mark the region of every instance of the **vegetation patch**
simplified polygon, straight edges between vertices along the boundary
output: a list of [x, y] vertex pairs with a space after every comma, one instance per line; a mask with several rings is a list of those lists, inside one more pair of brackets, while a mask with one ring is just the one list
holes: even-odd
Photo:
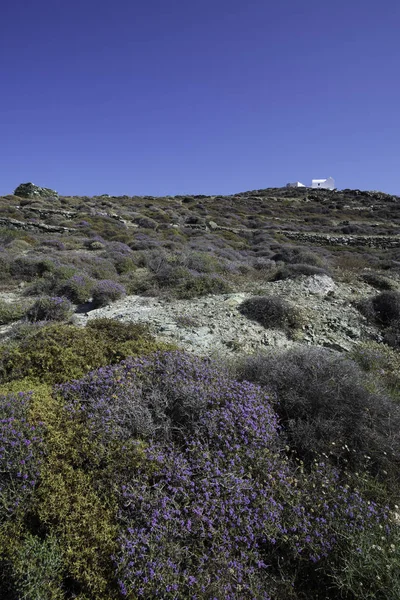
[[245, 316], [252, 320], [256, 321], [267, 328], [274, 329], [282, 329], [288, 333], [293, 333], [293, 331], [301, 328], [304, 323], [304, 318], [300, 311], [285, 300], [277, 296], [257, 296], [244, 301], [239, 307], [239, 311]]

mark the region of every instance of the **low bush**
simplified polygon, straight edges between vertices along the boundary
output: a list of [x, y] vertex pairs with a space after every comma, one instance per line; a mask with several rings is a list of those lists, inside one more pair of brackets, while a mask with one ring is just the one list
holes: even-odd
[[11, 259], [8, 254], [7, 254], [3, 251], [4, 252], [0, 252], [0, 281], [6, 281], [11, 278], [10, 269], [11, 263]]
[[0, 325], [4, 325], [20, 319], [24, 316], [26, 311], [26, 307], [22, 303], [10, 302], [6, 302], [0, 299]]
[[385, 326], [389, 326], [400, 320], [400, 292], [392, 291], [386, 291], [373, 298], [372, 303], [377, 320]]
[[94, 280], [85, 275], [75, 274], [69, 279], [58, 286], [57, 291], [58, 294], [67, 298], [71, 301], [77, 304], [81, 304], [87, 302], [92, 295]]
[[71, 302], [66, 298], [57, 296], [53, 297], [45, 297], [45, 296], [35, 301], [31, 307], [26, 312], [26, 317], [30, 322], [41, 321], [66, 321], [71, 317], [74, 311]]
[[281, 280], [298, 278], [302, 276], [323, 275], [329, 275], [328, 271], [322, 268], [306, 264], [289, 264], [277, 270], [273, 278], [273, 281], [277, 281]]
[[130, 323], [125, 324], [102, 319], [98, 323], [94, 320], [88, 327], [82, 328], [64, 324], [55, 324], [24, 328], [19, 338], [15, 339], [13, 344], [0, 346], [0, 383], [28, 377], [50, 383], [58, 383], [81, 377], [87, 372], [98, 367], [116, 363], [130, 356], [152, 353], [157, 350], [175, 347], [167, 343], [156, 342], [143, 325]]
[[356, 306], [365, 317], [384, 327], [390, 327], [396, 325], [396, 323], [400, 321], [400, 292], [396, 291], [386, 291], [376, 296], [360, 301]]
[[238, 373], [241, 378], [263, 385], [278, 399], [276, 407], [290, 445], [303, 460], [309, 461], [322, 453], [328, 454], [336, 464], [356, 470], [365, 466], [370, 474], [398, 486], [396, 474], [400, 466], [400, 407], [385, 394], [372, 392], [366, 387], [368, 381], [363, 370], [353, 361], [324, 349], [312, 348], [303, 348], [279, 353], [248, 357], [240, 364]]
[[126, 291], [123, 285], [111, 280], [101, 280], [96, 283], [93, 288], [92, 293], [92, 302], [95, 307], [102, 307], [122, 298], [122, 297], [126, 295]]
[[317, 267], [322, 267], [324, 264], [324, 260], [317, 254], [306, 248], [288, 247], [282, 247], [277, 253], [272, 256], [272, 259], [276, 261], [282, 261], [286, 263], [292, 264], [296, 264], [309, 265]]
[[390, 395], [400, 402], [400, 353], [393, 348], [391, 344], [369, 341], [360, 343], [351, 351], [351, 356], [360, 366], [363, 370], [372, 375], [376, 386], [384, 384]]
[[14, 581], [14, 587], [18, 594], [18, 598], [28, 598], [34, 600], [48, 599], [53, 600], [63, 600], [65, 596], [62, 589], [63, 580], [65, 569], [64, 558], [60, 542], [54, 534], [43, 538], [26, 532], [21, 543], [18, 547], [12, 560], [12, 573]]
[[92, 258], [86, 263], [85, 268], [89, 276], [99, 280], [116, 280], [118, 276], [116, 269], [112, 261], [107, 258], [107, 259], [100, 256], [96, 256]]
[[34, 258], [24, 256], [22, 257], [18, 257], [13, 260], [10, 265], [10, 272], [13, 277], [21, 281], [31, 281], [36, 277], [41, 277], [46, 273], [52, 273], [56, 267], [55, 263], [50, 259], [46, 259], [38, 260]]
[[379, 290], [390, 291], [395, 290], [396, 286], [394, 282], [390, 279], [377, 273], [370, 272], [362, 275], [363, 281], [375, 288]]
[[[146, 598], [159, 596], [177, 599], [200, 597], [235, 598], [289, 598], [307, 592], [307, 598], [316, 598], [336, 564], [347, 557], [349, 537], [362, 528], [387, 549], [392, 539], [378, 527], [386, 518], [375, 504], [367, 501], [323, 462], [318, 462], [307, 472], [284, 457], [278, 435], [276, 418], [267, 397], [260, 387], [244, 382], [240, 384], [206, 361], [177, 352], [158, 354], [147, 359], [128, 360], [114, 367], [91, 373], [81, 381], [63, 385], [58, 389], [70, 413], [87, 419], [91, 433], [99, 439], [103, 447], [138, 436], [148, 440], [143, 460], [122, 472], [119, 500], [120, 529], [115, 557], [116, 575], [122, 595]], [[394, 589], [394, 573], [388, 576], [387, 589]], [[337, 587], [324, 597], [337, 598]]]
[[[395, 527], [390, 527], [387, 511], [363, 496], [362, 479], [348, 478], [319, 459], [307, 469], [286, 456], [273, 407], [264, 388], [250, 383], [233, 381], [227, 372], [208, 361], [178, 352], [159, 352], [148, 357], [131, 358], [115, 366], [102, 368], [56, 388], [30, 380], [10, 382], [8, 395], [0, 397], [1, 447], [5, 448], [0, 493], [11, 511], [3, 511], [0, 531], [1, 597], [58, 600], [67, 597], [116, 600], [121, 597], [186, 599], [198, 597], [237, 598], [306, 598], [334, 600], [341, 594], [348, 600], [359, 590], [359, 598], [372, 598], [372, 590], [384, 598], [395, 598], [398, 587]], [[122, 327], [102, 321], [90, 331], [91, 338], [103, 330], [116, 338]], [[31, 393], [16, 394], [15, 389], [32, 389]], [[353, 575], [359, 570], [363, 587]]]
[[177, 298], [187, 299], [212, 294], [223, 294], [232, 292], [232, 288], [226, 280], [217, 275], [195, 275], [183, 280], [177, 284], [173, 292]]
[[62, 265], [55, 268], [54, 271], [46, 273], [41, 277], [34, 279], [24, 290], [24, 295], [28, 296], [47, 295], [58, 295], [58, 288], [66, 281], [77, 274], [77, 268], [71, 265]]
[[244, 301], [239, 307], [239, 311], [245, 316], [252, 320], [256, 321], [267, 328], [276, 329], [282, 329], [289, 333], [300, 328], [304, 323], [304, 319], [300, 311], [285, 300], [277, 296], [257, 296]]

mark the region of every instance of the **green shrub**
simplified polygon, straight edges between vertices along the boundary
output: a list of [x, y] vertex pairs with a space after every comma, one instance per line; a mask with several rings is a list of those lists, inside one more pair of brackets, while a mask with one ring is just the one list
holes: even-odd
[[75, 267], [71, 265], [63, 265], [58, 267], [52, 272], [45, 273], [43, 277], [37, 278], [25, 288], [24, 295], [32, 296], [43, 295], [53, 295], [58, 294], [58, 288], [66, 281], [75, 275], [77, 271]]
[[400, 319], [400, 292], [394, 291], [385, 291], [378, 295], [361, 301], [357, 305], [357, 307], [364, 316], [382, 326], [387, 327], [395, 325]]
[[322, 267], [324, 264], [324, 260], [317, 254], [313, 252], [306, 248], [283, 247], [276, 254], [272, 256], [272, 259], [276, 261], [282, 261], [286, 263], [293, 264], [297, 264], [310, 265], [316, 267]]
[[400, 597], [400, 526], [392, 524], [389, 532], [380, 524], [371, 529], [360, 529], [345, 537], [346, 548], [333, 570], [331, 577], [341, 597], [360, 600], [394, 600]]
[[351, 356], [360, 366], [365, 371], [373, 376], [373, 380], [378, 388], [383, 383], [386, 388], [394, 398], [400, 401], [400, 353], [396, 350], [385, 343], [380, 343], [370, 341], [360, 343], [352, 350]]
[[120, 468], [125, 468], [128, 455], [131, 466], [141, 461], [142, 447], [138, 444], [127, 453], [117, 446], [106, 450], [92, 433], [80, 411], [73, 413], [66, 408], [62, 399], [51, 391], [51, 387], [26, 379], [6, 386], [10, 389], [31, 389], [30, 422], [39, 422], [45, 429], [46, 451], [41, 461], [40, 476], [40, 485], [28, 510], [0, 531], [0, 556], [6, 558], [14, 580], [12, 588], [19, 593], [18, 598], [41, 600], [60, 600], [66, 597], [75, 597], [74, 591], [80, 590], [79, 597], [89, 600], [116, 599], [112, 556], [116, 548], [117, 527], [116, 520], [116, 504], [111, 482], [117, 480], [116, 474]]
[[324, 269], [314, 266], [306, 264], [289, 264], [277, 270], [273, 278], [273, 281], [277, 281], [281, 280], [298, 278], [302, 276], [323, 275], [328, 275], [329, 273]]
[[395, 290], [396, 286], [394, 282], [390, 279], [377, 273], [370, 272], [362, 275], [362, 280], [378, 290], [391, 291]]
[[101, 307], [106, 306], [112, 302], [120, 299], [126, 295], [126, 291], [123, 285], [111, 280], [101, 280], [94, 285], [92, 292], [92, 299], [94, 307]]
[[136, 341], [142, 338], [147, 338], [152, 339], [147, 325], [142, 323], [124, 322], [117, 321], [113, 319], [103, 318], [90, 320], [87, 324], [87, 329], [98, 337], [105, 340], [109, 343], [121, 343], [129, 341]]
[[217, 275], [201, 275], [199, 276], [192, 276], [179, 282], [173, 290], [173, 293], [177, 298], [186, 299], [212, 294], [223, 294], [232, 292], [231, 286], [222, 278]]
[[325, 349], [317, 348], [300, 348], [278, 353], [270, 353], [243, 359], [238, 370], [240, 378], [263, 385], [277, 398], [276, 409], [279, 415], [290, 445], [303, 460], [311, 461], [315, 456], [325, 453], [337, 464], [355, 471], [366, 468], [371, 475], [398, 489], [397, 475], [400, 464], [400, 408], [383, 392], [372, 391], [365, 374], [355, 362]]
[[115, 325], [100, 319], [100, 323], [84, 328], [63, 324], [53, 324], [36, 328], [29, 334], [12, 345], [0, 346], [0, 383], [27, 377], [49, 383], [59, 383], [78, 378], [98, 367], [116, 363], [129, 356], [148, 354], [163, 349], [173, 348], [173, 345], [157, 342], [141, 325], [116, 323]]
[[400, 292], [392, 291], [388, 291], [380, 294], [372, 300], [373, 307], [376, 317], [380, 323], [386, 326], [389, 326], [400, 319]]
[[74, 274], [71, 278], [57, 286], [57, 293], [62, 296], [64, 296], [76, 304], [82, 304], [88, 301], [92, 294], [94, 283], [93, 279], [85, 275]]
[[49, 297], [38, 298], [34, 303], [26, 312], [27, 319], [32, 322], [39, 321], [66, 321], [73, 315], [73, 308], [69, 300], [65, 298], [57, 296], [53, 297]]
[[65, 597], [62, 588], [62, 583], [64, 567], [63, 556], [58, 538], [53, 534], [43, 539], [28, 533], [19, 548], [13, 560], [13, 572], [15, 583], [15, 587], [21, 599], [25, 598], [31, 600], [63, 600]]
[[90, 260], [87, 264], [86, 269], [89, 276], [95, 279], [100, 280], [116, 280], [118, 275], [116, 269], [114, 265], [110, 260], [97, 256], [95, 257], [90, 259]]
[[29, 257], [23, 256], [15, 259], [10, 265], [10, 272], [12, 276], [19, 280], [30, 281], [37, 277], [41, 277], [46, 273], [54, 272], [55, 264], [51, 259], [43, 259], [39, 260]]
[[1, 252], [0, 255], [0, 281], [7, 281], [10, 277], [10, 269], [11, 259], [5, 252]]
[[239, 307], [239, 311], [244, 315], [250, 319], [256, 321], [267, 328], [276, 329], [282, 329], [288, 333], [300, 328], [304, 324], [304, 320], [300, 311], [285, 300], [277, 296], [261, 296], [254, 297], [244, 301]]
[[16, 303], [6, 302], [0, 299], [0, 325], [4, 325], [20, 319], [25, 315], [26, 310], [26, 306], [20, 303]]

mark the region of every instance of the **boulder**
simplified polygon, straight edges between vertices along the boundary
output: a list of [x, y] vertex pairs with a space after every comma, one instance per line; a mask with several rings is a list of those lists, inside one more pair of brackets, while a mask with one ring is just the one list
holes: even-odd
[[14, 191], [14, 195], [23, 198], [37, 199], [44, 198], [48, 198], [53, 197], [58, 198], [58, 193], [51, 189], [38, 186], [30, 182], [19, 185]]

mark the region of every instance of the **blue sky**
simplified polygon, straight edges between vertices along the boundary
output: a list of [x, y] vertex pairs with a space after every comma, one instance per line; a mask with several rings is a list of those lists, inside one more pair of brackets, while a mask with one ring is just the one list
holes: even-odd
[[29, 181], [55, 189], [65, 195], [123, 194], [156, 195], [187, 193], [221, 194], [281, 185], [293, 180], [309, 183], [311, 178], [334, 177], [338, 188], [378, 189], [400, 195], [400, 2], [396, 0], [338, 0], [334, 2], [287, 0], [272, 3], [267, 0], [107, 0], [2, 0], [0, 47], [0, 194], [10, 193], [19, 183]]

